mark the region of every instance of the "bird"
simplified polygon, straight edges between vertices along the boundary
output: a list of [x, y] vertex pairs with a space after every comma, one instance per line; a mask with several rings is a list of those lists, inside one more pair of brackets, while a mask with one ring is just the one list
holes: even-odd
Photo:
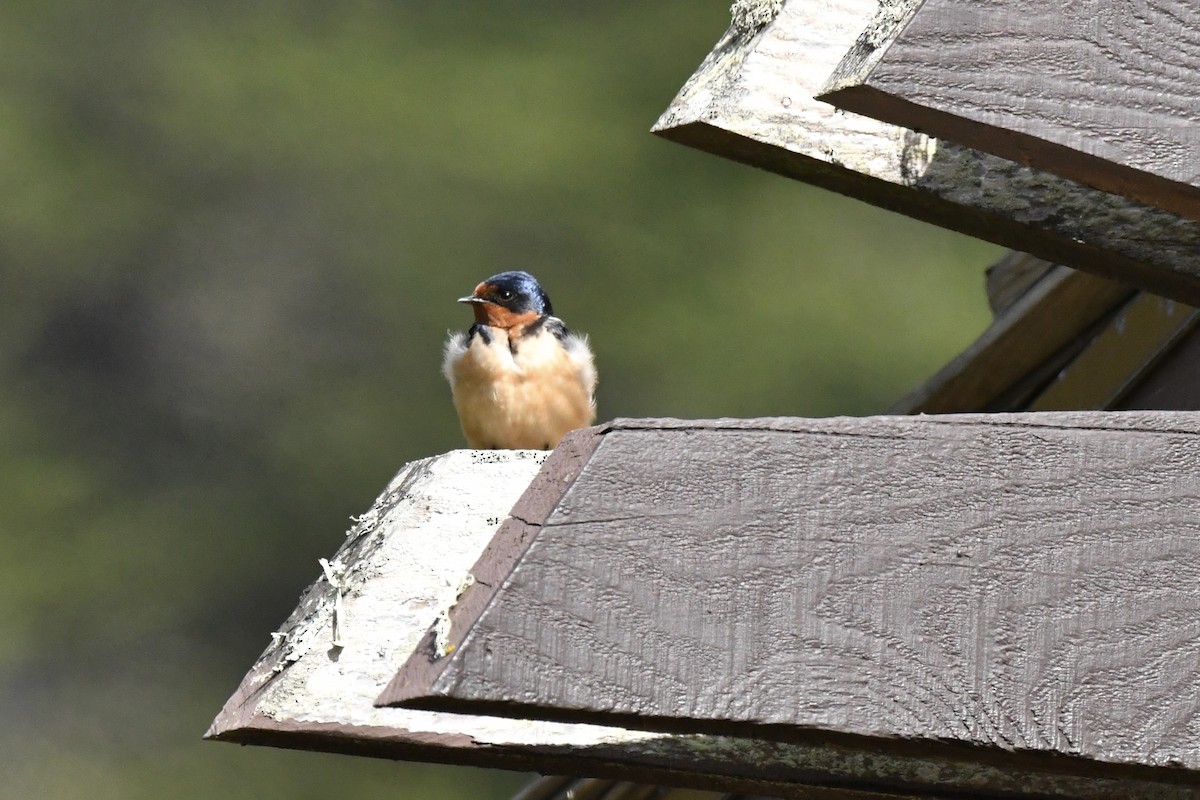
[[506, 271], [492, 276], [477, 285], [472, 294], [457, 300], [471, 306], [475, 321], [467, 331], [450, 332], [444, 348], [443, 373], [450, 385], [454, 404], [467, 444], [474, 449], [553, 449], [567, 432], [593, 424], [596, 415], [595, 392], [597, 377], [593, 356], [586, 335], [572, 332], [554, 313], [550, 298], [533, 276], [525, 271]]

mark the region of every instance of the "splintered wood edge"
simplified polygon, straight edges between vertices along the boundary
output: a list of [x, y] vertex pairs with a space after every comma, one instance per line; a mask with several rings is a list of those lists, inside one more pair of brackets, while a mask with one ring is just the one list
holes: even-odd
[[[908, 0], [890, 0], [868, 11], [838, 8], [808, 8], [799, 0], [790, 0], [775, 21], [751, 37], [728, 30], [650, 130], [659, 137], [828, 189], [923, 221], [1027, 252], [1040, 258], [1132, 284], [1193, 305], [1200, 303], [1200, 222], [948, 141], [935, 141], [937, 151], [928, 170], [921, 167], [920, 133], [897, 126], [864, 140], [860, 119], [845, 121], [839, 134], [813, 105], [833, 108], [803, 95], [804, 75], [787, 74], [789, 107], [769, 102], [775, 91], [783, 92], [780, 59], [793, 50], [806, 25], [833, 16], [829, 24], [863, 25], [903, 15]], [[838, 65], [834, 63], [817, 79], [816, 92]]]
[[[243, 743], [259, 743], [244, 739], [247, 731], [252, 732], [263, 727], [279, 726], [275, 720], [259, 712], [259, 702], [286, 673], [280, 666], [280, 659], [285, 657], [280, 646], [273, 642], [257, 660], [219, 712], [204, 735], [204, 739], [216, 741], [235, 741]], [[316, 587], [321, 583], [320, 578], [301, 593], [300, 605], [295, 609], [284, 624], [284, 630], [295, 620], [303, 619], [317, 603]]]
[[816, 99], [849, 111], [903, 127], [913, 129], [1077, 182], [1104, 192], [1120, 195], [1186, 218], [1200, 219], [1200, 191], [1196, 187], [1120, 163], [1020, 131], [1012, 130], [926, 105], [887, 91], [871, 82], [877, 71], [885, 68], [888, 49], [903, 37], [905, 29], [921, 12], [937, 13], [924, 7], [924, 0], [894, 0], [881, 3], [879, 14], [839, 64]]
[[[372, 709], [372, 700], [396, 672], [396, 659], [408, 656], [442, 609], [450, 609], [456, 589], [551, 453], [458, 450], [406, 463], [349, 531], [333, 560], [342, 564], [349, 625], [342, 625], [344, 651], [336, 645], [324, 652], [335, 633], [330, 624], [338, 612], [337, 591], [327, 574], [313, 582], [210, 726], [206, 740], [343, 752], [371, 748], [386, 758], [425, 758], [413, 746], [466, 747], [476, 741], [481, 748], [508, 741], [519, 751], [545, 735], [589, 743], [597, 732], [554, 728], [538, 730], [475, 718], [457, 726], [427, 715]], [[345, 744], [354, 738], [387, 740], [384, 746]], [[403, 542], [416, 529], [425, 529], [419, 541]]]
[[403, 705], [406, 700], [424, 695], [451, 661], [449, 657], [461, 646], [471, 627], [491, 602], [507, 577], [528, 548], [545, 521], [591, 457], [609, 426], [601, 425], [570, 432], [555, 448], [470, 571], [474, 581], [464, 592], [449, 613], [450, 626], [444, 654], [437, 653], [436, 631], [431, 629], [374, 703], [378, 706]]

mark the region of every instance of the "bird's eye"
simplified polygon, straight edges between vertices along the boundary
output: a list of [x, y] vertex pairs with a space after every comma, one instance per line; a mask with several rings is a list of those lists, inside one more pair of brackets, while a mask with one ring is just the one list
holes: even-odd
[[514, 291], [507, 289], [503, 289], [498, 292], [498, 296], [501, 300], [506, 302], [512, 300], [514, 296]]

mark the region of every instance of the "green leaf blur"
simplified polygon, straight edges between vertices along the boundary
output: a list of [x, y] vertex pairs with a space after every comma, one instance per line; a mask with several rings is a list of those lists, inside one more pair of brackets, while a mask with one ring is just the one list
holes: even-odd
[[997, 248], [658, 139], [647, 131], [725, 27], [729, 0], [585, 3], [194, 2], [11, 0], [0, 7], [0, 404], [0, 532], [7, 557], [0, 561], [0, 796], [19, 798], [505, 798], [522, 775], [203, 743], [199, 737], [350, 524], [405, 461], [462, 446], [439, 363], [446, 329], [466, 326], [469, 312], [452, 302], [494, 271], [524, 267], [539, 277], [569, 325], [591, 334], [600, 370], [599, 417], [877, 413], [965, 345], [986, 323], [981, 274]]

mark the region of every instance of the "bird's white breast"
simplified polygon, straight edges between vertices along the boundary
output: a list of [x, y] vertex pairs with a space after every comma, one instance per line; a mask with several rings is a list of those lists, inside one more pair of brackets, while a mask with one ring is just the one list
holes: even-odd
[[443, 370], [452, 387], [455, 405], [469, 445], [479, 448], [547, 448], [555, 446], [567, 431], [591, 424], [595, 417], [593, 395], [596, 378], [592, 355], [584, 337], [569, 334], [561, 341], [543, 327], [535, 333], [511, 341], [505, 329], [488, 328], [490, 343], [480, 335], [452, 334], [446, 346]]

